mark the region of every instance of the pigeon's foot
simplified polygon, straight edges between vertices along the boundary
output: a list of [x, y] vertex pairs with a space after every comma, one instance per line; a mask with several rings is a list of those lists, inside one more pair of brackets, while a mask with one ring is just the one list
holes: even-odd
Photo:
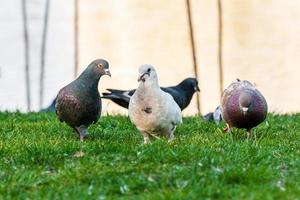
[[148, 133], [142, 133], [143, 137], [143, 144], [148, 144], [152, 141], [150, 141], [150, 137]]
[[151, 142], [149, 137], [144, 137], [144, 139], [143, 144], [147, 144], [151, 143]]
[[231, 126], [228, 124], [226, 124], [226, 126], [223, 130], [223, 131], [229, 133], [227, 132], [231, 132]]
[[168, 138], [168, 142], [172, 142], [175, 138], [173, 133], [171, 133]]
[[83, 142], [84, 141], [84, 137], [86, 136], [80, 135], [80, 141]]
[[82, 151], [74, 152], [76, 153], [72, 156], [79, 158], [80, 157], [84, 157], [84, 155], [85, 155], [83, 151], [81, 150]]

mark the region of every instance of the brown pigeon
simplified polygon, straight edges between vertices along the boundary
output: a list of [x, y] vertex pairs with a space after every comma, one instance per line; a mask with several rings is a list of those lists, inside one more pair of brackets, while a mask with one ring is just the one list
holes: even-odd
[[224, 91], [221, 98], [221, 109], [222, 117], [228, 126], [223, 130], [230, 131], [232, 127], [243, 128], [247, 130], [247, 136], [250, 137], [251, 135], [251, 129], [264, 121], [267, 115], [268, 106], [266, 101], [264, 97], [250, 82], [245, 80], [241, 81], [242, 80], [237, 79], [237, 81], [230, 84]]
[[57, 96], [55, 106], [57, 115], [60, 121], [67, 123], [71, 127], [77, 132], [79, 136], [82, 142], [84, 138], [88, 133], [88, 128], [90, 124], [97, 122], [101, 114], [101, 102], [100, 95], [98, 90], [98, 86], [99, 80], [102, 75], [107, 75], [111, 76], [109, 69], [109, 63], [105, 60], [101, 59], [97, 59], [92, 62], [82, 73], [78, 78], [60, 90]]

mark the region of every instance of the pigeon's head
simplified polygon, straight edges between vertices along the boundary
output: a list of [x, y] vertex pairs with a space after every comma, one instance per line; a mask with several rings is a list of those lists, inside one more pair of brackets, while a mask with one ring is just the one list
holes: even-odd
[[180, 83], [180, 87], [182, 87], [184, 89], [193, 93], [196, 92], [200, 92], [200, 88], [199, 88], [197, 79], [195, 78], [188, 78], [184, 80]]
[[156, 83], [157, 83], [157, 76], [155, 68], [152, 65], [146, 64], [139, 66], [139, 73], [138, 82], [149, 83], [149, 84]]
[[239, 105], [240, 109], [243, 114], [244, 115], [245, 115], [252, 110], [252, 106], [253, 102], [252, 97], [250, 93], [246, 91], [242, 91], [240, 94], [239, 99]]
[[98, 79], [102, 76], [105, 75], [111, 76], [111, 74], [109, 70], [109, 64], [106, 60], [102, 59], [97, 59], [90, 63], [86, 71], [86, 73], [92, 75]]
[[111, 77], [111, 74], [109, 70], [109, 64], [106, 60], [102, 59], [98, 59], [92, 62], [92, 63], [95, 68], [95, 70], [101, 75], [99, 76], [106, 75], [107, 75]]

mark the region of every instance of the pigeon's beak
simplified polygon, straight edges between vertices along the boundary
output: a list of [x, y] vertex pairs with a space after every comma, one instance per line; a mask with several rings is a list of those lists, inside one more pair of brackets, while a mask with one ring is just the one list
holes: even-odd
[[243, 114], [246, 115], [247, 112], [249, 108], [247, 107], [242, 107]]
[[110, 73], [109, 69], [105, 69], [105, 75], [107, 75], [111, 77], [111, 73]]
[[197, 84], [195, 87], [194, 85], [194, 90], [200, 92], [200, 89]]
[[143, 74], [139, 76], [138, 81], [138, 82], [142, 81], [145, 82], [145, 80], [144, 76], [146, 75], [150, 76], [150, 73], [148, 72], [147, 72], [143, 73]]

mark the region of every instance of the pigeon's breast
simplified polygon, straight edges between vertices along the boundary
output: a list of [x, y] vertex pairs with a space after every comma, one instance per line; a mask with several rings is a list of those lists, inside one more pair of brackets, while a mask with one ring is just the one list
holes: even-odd
[[164, 107], [159, 100], [160, 99], [154, 98], [150, 98], [146, 96], [143, 96], [143, 98], [139, 98], [139, 97], [134, 95], [131, 99], [130, 101], [129, 108], [129, 115], [131, 120], [136, 126], [140, 131], [152, 131], [158, 130], [166, 126], [167, 126], [167, 118], [165, 115]]
[[226, 122], [227, 123], [232, 126], [239, 128], [244, 128], [249, 129], [254, 127], [261, 123], [266, 117], [267, 111], [266, 102], [262, 95], [261, 94], [254, 91], [249, 91], [251, 92], [252, 100], [252, 105], [248, 112], [247, 112], [245, 116], [242, 111], [240, 109], [239, 102], [240, 92], [239, 90], [237, 91], [232, 91], [230, 95], [228, 95], [227, 99], [222, 107], [222, 116]]
[[57, 97], [57, 102], [56, 106], [58, 117], [59, 115], [60, 120], [64, 121], [68, 124], [73, 127], [83, 125], [88, 125], [92, 123], [97, 121], [99, 117], [101, 111], [101, 107], [99, 99], [94, 101], [90, 101], [86, 98], [87, 99], [82, 99], [69, 90], [62, 90]]

